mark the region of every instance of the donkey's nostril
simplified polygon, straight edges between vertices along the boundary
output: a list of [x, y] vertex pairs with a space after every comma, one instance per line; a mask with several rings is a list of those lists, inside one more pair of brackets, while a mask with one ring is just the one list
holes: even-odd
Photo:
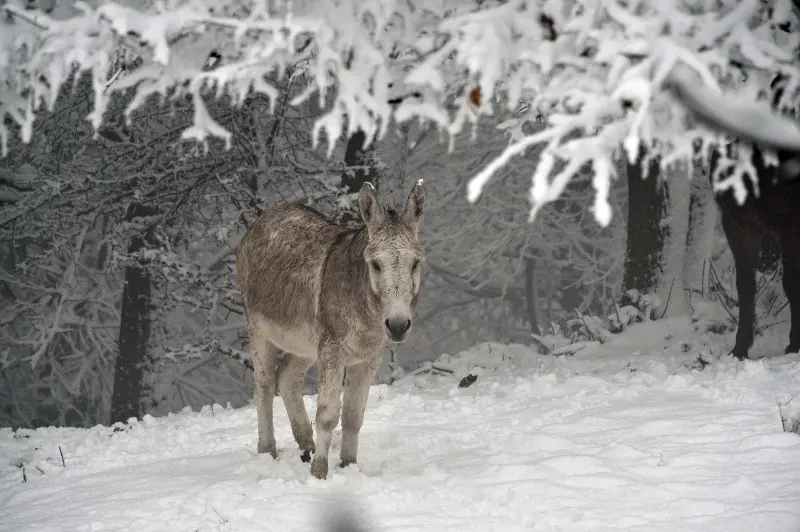
[[403, 339], [405, 335], [411, 327], [411, 320], [407, 318], [404, 317], [400, 318], [390, 318], [385, 320], [384, 324], [391, 339], [395, 341], [399, 341]]

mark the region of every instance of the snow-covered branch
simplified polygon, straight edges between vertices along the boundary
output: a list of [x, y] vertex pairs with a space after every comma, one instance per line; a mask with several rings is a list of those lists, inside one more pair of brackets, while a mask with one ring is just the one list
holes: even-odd
[[771, 148], [796, 152], [800, 152], [800, 126], [797, 121], [772, 111], [765, 105], [740, 98], [736, 99], [705, 91], [691, 72], [684, 68], [676, 68], [670, 78], [674, 93], [694, 115], [700, 121], [708, 126], [734, 135], [740, 139], [763, 144]]
[[[515, 139], [507, 151], [475, 176], [468, 188], [468, 198], [475, 202], [493, 175], [513, 157], [537, 145], [547, 150], [532, 174], [532, 216], [560, 196], [576, 174], [589, 164], [595, 171], [593, 216], [604, 226], [611, 218], [607, 195], [615, 175], [613, 158], [621, 146], [632, 159], [643, 149], [666, 165], [691, 156], [698, 142], [707, 150], [726, 140], [721, 134], [693, 124], [692, 115], [701, 109], [719, 116], [739, 109], [715, 105], [718, 94], [767, 107], [765, 93], [777, 72], [785, 78], [778, 109], [792, 108], [797, 102], [800, 73], [792, 55], [800, 40], [797, 32], [782, 31], [792, 18], [792, 1], [737, 0], [672, 2], [603, 0], [513, 0], [496, 4], [448, 1], [402, 2], [391, 0], [300, 0], [273, 3], [205, 0], [175, 0], [167, 4], [143, 5], [103, 1], [94, 6], [76, 3], [74, 13], [59, 18], [9, 4], [0, 43], [0, 71], [7, 82], [0, 96], [0, 115], [9, 116], [29, 140], [36, 110], [52, 104], [76, 68], [91, 74], [95, 107], [88, 117], [96, 131], [102, 124], [113, 94], [131, 89], [135, 94], [124, 112], [127, 118], [152, 95], [167, 99], [189, 98], [194, 108], [194, 123], [183, 132], [183, 138], [205, 142], [218, 137], [230, 146], [230, 133], [207, 111], [207, 98], [225, 96], [236, 106], [252, 93], [264, 94], [274, 105], [279, 89], [266, 76], [291, 71], [309, 84], [291, 103], [297, 105], [315, 96], [326, 111], [316, 122], [312, 141], [316, 146], [324, 133], [328, 141], [328, 156], [341, 136], [362, 129], [370, 138], [383, 136], [391, 122], [415, 119], [432, 122], [453, 137], [501, 102], [511, 109], [528, 109], [522, 120], [546, 119], [545, 130]], [[121, 75], [115, 64], [121, 50], [138, 55], [142, 63]], [[696, 91], [679, 93], [693, 111], [677, 104], [671, 90], [690, 74]], [[0, 141], [5, 152], [8, 127], [0, 124]], [[782, 140], [798, 132], [784, 128]], [[398, 91], [415, 97], [396, 98]]]

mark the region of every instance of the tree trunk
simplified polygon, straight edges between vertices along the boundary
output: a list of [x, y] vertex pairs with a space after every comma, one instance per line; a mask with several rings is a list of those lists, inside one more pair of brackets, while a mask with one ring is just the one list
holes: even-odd
[[[345, 167], [341, 177], [341, 182], [346, 194], [358, 193], [365, 182], [370, 182], [377, 187], [377, 172], [372, 164], [370, 155], [374, 144], [371, 145], [369, 149], [365, 150], [366, 135], [363, 131], [359, 130], [348, 139], [344, 159]], [[360, 217], [357, 202], [347, 207], [341, 209], [336, 216], [336, 221], [344, 225], [354, 225], [360, 221]], [[313, 382], [313, 392], [316, 393], [317, 375], [316, 364], [307, 375], [307, 380]]]
[[[371, 154], [374, 144], [370, 145], [369, 149], [365, 150], [366, 135], [363, 131], [359, 130], [349, 138], [344, 157], [345, 169], [342, 174], [342, 184], [347, 194], [358, 193], [365, 182], [370, 182], [377, 187], [377, 173], [371, 161]], [[357, 205], [354, 205], [340, 213], [339, 219], [340, 223], [349, 224], [360, 220]]]
[[[152, 281], [148, 271], [140, 265], [132, 265], [125, 268], [125, 285], [122, 296], [119, 337], [118, 341], [119, 351], [115, 366], [114, 384], [111, 407], [111, 423], [125, 422], [132, 417], [139, 418], [142, 414], [142, 404], [146, 390], [145, 379], [152, 362], [149, 351], [150, 329], [150, 316]], [[138, 217], [151, 215], [155, 213], [154, 209], [138, 204], [131, 204], [126, 214], [126, 221], [131, 221]], [[139, 234], [132, 238], [129, 245], [129, 253], [139, 252], [147, 246], [151, 239], [149, 234]]]
[[635, 289], [644, 294], [657, 291], [665, 234], [663, 224], [666, 213], [666, 196], [664, 187], [660, 179], [658, 161], [653, 159], [645, 170], [645, 163], [641, 155], [636, 164], [626, 164], [628, 195], [627, 241], [624, 265], [623, 290]]
[[713, 195], [710, 179], [704, 167], [696, 163], [693, 166], [694, 174], [691, 185], [689, 213], [689, 222], [686, 246], [686, 253], [684, 271], [684, 287], [689, 293], [689, 301], [696, 297], [707, 298], [708, 283], [710, 268], [709, 262], [711, 257], [718, 210]]
[[538, 314], [537, 282], [536, 275], [536, 259], [528, 256], [525, 260], [525, 290], [527, 314], [530, 327], [533, 334], [540, 334], [541, 332], [539, 325]]
[[761, 246], [758, 268], [761, 273], [772, 272], [781, 265], [781, 254], [778, 240], [772, 235], [768, 233], [763, 236]]
[[657, 292], [662, 304], [660, 316], [679, 316], [686, 315], [689, 309], [685, 292], [687, 245], [689, 235], [691, 182], [689, 174], [690, 170], [688, 165], [682, 162], [673, 164], [666, 169], [664, 183], [666, 191], [664, 207], [665, 220], [662, 224], [663, 244], [660, 263], [657, 269]]

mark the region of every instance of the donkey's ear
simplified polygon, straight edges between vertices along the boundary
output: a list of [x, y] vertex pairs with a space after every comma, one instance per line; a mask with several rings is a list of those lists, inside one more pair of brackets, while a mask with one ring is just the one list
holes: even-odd
[[384, 220], [384, 211], [378, 202], [377, 193], [373, 185], [369, 182], [365, 182], [360, 189], [358, 201], [360, 213], [363, 220], [366, 225], [369, 232], [372, 232], [380, 226]]
[[405, 206], [403, 214], [403, 220], [417, 235], [422, 219], [425, 197], [425, 192], [422, 178], [415, 183], [410, 193]]

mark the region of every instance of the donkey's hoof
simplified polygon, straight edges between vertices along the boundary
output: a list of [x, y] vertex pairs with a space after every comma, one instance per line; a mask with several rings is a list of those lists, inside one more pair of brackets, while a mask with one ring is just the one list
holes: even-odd
[[357, 463], [355, 459], [342, 459], [338, 466], [341, 468], [345, 468], [349, 466]]
[[277, 451], [275, 443], [270, 444], [266, 442], [259, 441], [257, 446], [258, 454], [267, 454], [271, 455], [273, 459], [277, 459]]
[[311, 475], [321, 480], [326, 480], [328, 472], [328, 468], [327, 457], [322, 460], [319, 456], [315, 456], [313, 461], [311, 467], [310, 471]]
[[310, 449], [304, 450], [301, 455], [301, 461], [305, 463], [306, 463], [310, 462], [312, 458], [311, 453], [312, 455], [312, 451]]

